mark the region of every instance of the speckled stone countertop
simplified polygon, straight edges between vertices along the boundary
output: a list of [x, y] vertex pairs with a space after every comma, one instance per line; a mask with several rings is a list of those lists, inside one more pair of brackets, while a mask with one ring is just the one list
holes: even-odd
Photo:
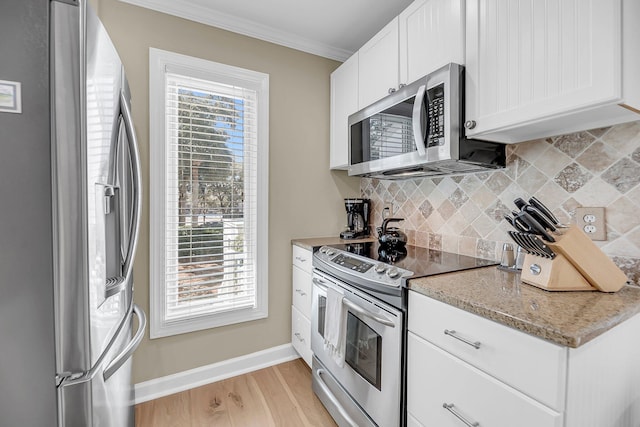
[[345, 240], [338, 237], [319, 237], [315, 238], [292, 239], [291, 243], [293, 244], [309, 250], [313, 250], [314, 248], [326, 245], [346, 244], [353, 243], [376, 242], [377, 238], [370, 237], [366, 238]]
[[560, 345], [576, 348], [593, 339], [640, 312], [640, 287], [626, 285], [617, 293], [605, 293], [594, 291], [550, 292], [520, 282], [519, 274], [504, 271], [493, 266], [409, 280], [409, 289], [467, 311]]

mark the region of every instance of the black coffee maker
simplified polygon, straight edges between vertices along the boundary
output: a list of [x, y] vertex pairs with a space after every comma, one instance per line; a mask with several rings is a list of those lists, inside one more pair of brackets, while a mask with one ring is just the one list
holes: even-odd
[[367, 237], [369, 234], [369, 225], [370, 199], [352, 198], [345, 199], [345, 207], [347, 214], [347, 229], [339, 234], [341, 239], [354, 239], [362, 237]]

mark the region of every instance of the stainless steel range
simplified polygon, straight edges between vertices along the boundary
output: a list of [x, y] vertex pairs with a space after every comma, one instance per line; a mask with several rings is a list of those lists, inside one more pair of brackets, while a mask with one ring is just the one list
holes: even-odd
[[411, 246], [391, 248], [374, 243], [353, 243], [348, 245], [324, 246], [314, 253], [311, 345], [313, 353], [313, 390], [340, 426], [370, 426], [389, 427], [405, 425], [405, 353], [407, 294], [407, 279], [496, 264], [492, 261]]

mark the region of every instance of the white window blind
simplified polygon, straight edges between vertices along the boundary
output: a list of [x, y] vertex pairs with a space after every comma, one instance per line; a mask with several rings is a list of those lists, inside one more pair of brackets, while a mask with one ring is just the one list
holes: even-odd
[[[261, 138], [260, 120], [263, 85], [256, 86], [253, 81], [244, 82], [234, 73], [217, 73], [170, 63], [162, 65], [164, 134], [163, 155], [164, 167], [162, 205], [162, 254], [156, 249], [162, 265], [162, 286], [156, 307], [161, 312], [155, 329], [152, 308], [152, 335], [161, 336], [265, 317], [266, 311], [265, 267], [259, 264], [267, 257], [260, 254], [261, 188], [266, 193], [266, 186], [259, 185], [261, 144], [267, 144]], [[224, 70], [230, 67], [214, 64]]]

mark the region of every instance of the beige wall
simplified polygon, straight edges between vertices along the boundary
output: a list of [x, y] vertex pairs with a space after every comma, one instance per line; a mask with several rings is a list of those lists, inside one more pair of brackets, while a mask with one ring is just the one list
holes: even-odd
[[356, 197], [359, 193], [359, 179], [347, 177], [344, 172], [329, 172], [329, 74], [340, 64], [330, 60], [134, 6], [115, 0], [94, 0], [98, 13], [113, 40], [125, 66], [132, 91], [134, 120], [140, 143], [145, 189], [144, 214], [141, 238], [135, 265], [135, 301], [149, 314], [149, 223], [148, 219], [149, 165], [148, 50], [153, 47], [270, 74], [269, 297], [269, 315], [267, 319], [165, 338], [149, 340], [147, 336], [134, 356], [134, 382], [140, 382], [239, 356], [290, 342], [291, 288], [291, 253], [290, 242], [291, 238], [337, 235], [344, 223], [343, 197]]

